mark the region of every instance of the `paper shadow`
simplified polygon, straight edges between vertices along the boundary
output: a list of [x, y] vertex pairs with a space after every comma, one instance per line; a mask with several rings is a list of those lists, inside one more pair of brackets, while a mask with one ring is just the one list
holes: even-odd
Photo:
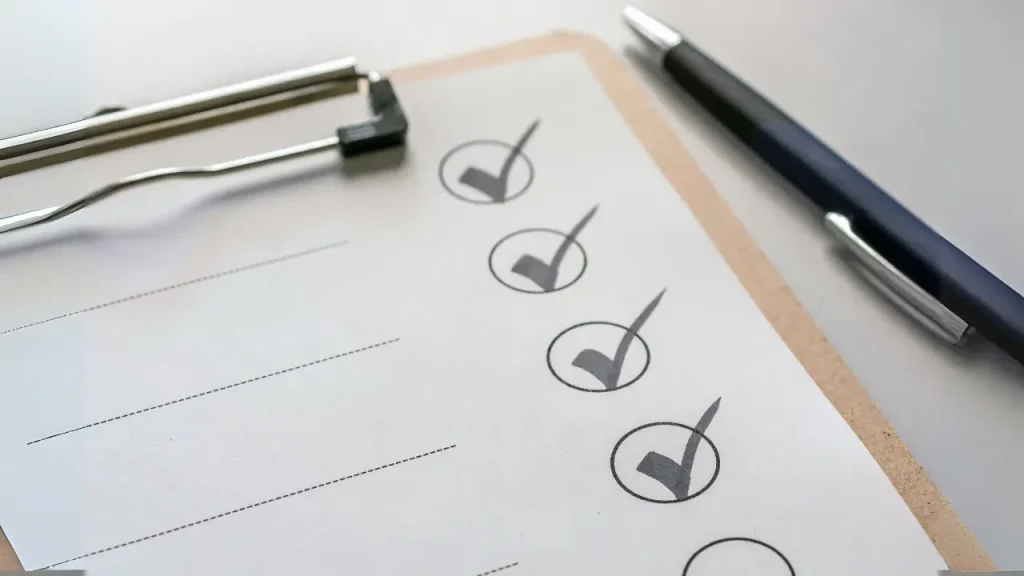
[[113, 239], [139, 239], [160, 234], [196, 216], [245, 201], [249, 201], [266, 194], [285, 194], [294, 189], [301, 190], [301, 185], [331, 175], [341, 174], [342, 180], [339, 184], [347, 191], [344, 180], [354, 180], [380, 172], [399, 168], [405, 161], [405, 146], [344, 160], [338, 165], [336, 160], [298, 172], [269, 177], [257, 183], [250, 183], [224, 189], [154, 222], [132, 227], [96, 227], [76, 230], [44, 238], [20, 242], [16, 240], [10, 246], [0, 247], [0, 265], [8, 258], [30, 256], [35, 253], [72, 244], [80, 245]]
[[[241, 202], [250, 201], [266, 194], [285, 194], [294, 189], [301, 190], [301, 185], [338, 172], [338, 165], [332, 162], [323, 166], [312, 167], [308, 170], [270, 177], [263, 181], [227, 188], [219, 193], [214, 192], [209, 196], [157, 220], [138, 226], [118, 226], [82, 228], [43, 238], [21, 241], [15, 240], [6, 246], [0, 247], [0, 266], [8, 259], [26, 257], [48, 250], [74, 245], [80, 247], [91, 243], [115, 239], [132, 240], [158, 235], [198, 215], [218, 210], [226, 206], [234, 208]], [[14, 237], [19, 232], [11, 232]]]

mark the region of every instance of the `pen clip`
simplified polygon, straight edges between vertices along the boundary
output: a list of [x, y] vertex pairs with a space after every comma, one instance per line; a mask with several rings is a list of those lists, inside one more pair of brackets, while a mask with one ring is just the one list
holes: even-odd
[[953, 344], [959, 346], [973, 330], [969, 325], [930, 294], [917, 285], [856, 234], [849, 218], [839, 213], [830, 212], [825, 215], [825, 227], [839, 240], [876, 279], [893, 293], [920, 318], [925, 319], [937, 333]]

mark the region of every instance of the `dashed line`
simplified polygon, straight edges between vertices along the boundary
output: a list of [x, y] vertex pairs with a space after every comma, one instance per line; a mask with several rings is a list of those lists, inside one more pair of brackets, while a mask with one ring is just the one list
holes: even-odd
[[120, 544], [95, 551], [49, 565], [39, 569], [45, 570], [87, 558], [95, 556], [174, 533], [191, 527], [203, 524], [253, 508], [268, 504], [305, 493], [381, 470], [423, 458], [455, 448], [455, 444], [438, 449], [357, 473], [299, 490], [280, 496], [262, 501], [190, 523]]
[[349, 241], [345, 240], [303, 251], [209, 275], [112, 301], [27, 324], [0, 332], [0, 336], [71, 317], [121, 304], [200, 283], [267, 266], [299, 258], [346, 245]]
[[361, 352], [384, 346], [399, 341], [399, 337], [360, 348], [337, 354], [267, 374], [189, 396], [149, 407], [99, 421], [28, 442], [27, 445], [31, 445], [123, 419], [198, 398], [278, 376], [355, 354]]
[[515, 562], [510, 564], [493, 569], [489, 571], [478, 574], [475, 576], [486, 576], [512, 568], [518, 566], [519, 562]]

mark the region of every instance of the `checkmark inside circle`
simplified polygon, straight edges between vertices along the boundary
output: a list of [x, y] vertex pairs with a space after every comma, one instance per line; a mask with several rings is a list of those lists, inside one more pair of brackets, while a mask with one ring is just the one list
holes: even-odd
[[598, 206], [594, 206], [572, 229], [563, 239], [557, 248], [550, 261], [546, 262], [531, 254], [524, 254], [517, 260], [511, 269], [512, 272], [528, 279], [538, 286], [544, 292], [550, 292], [556, 289], [558, 276], [560, 267], [569, 249], [583, 229], [596, 213]]
[[493, 203], [504, 203], [508, 195], [508, 182], [512, 169], [517, 158], [539, 125], [540, 119], [536, 119], [521, 136], [504, 160], [497, 176], [490, 172], [474, 166], [468, 167], [459, 178], [459, 182], [484, 194], [490, 198]]
[[599, 351], [589, 348], [582, 350], [573, 361], [572, 365], [584, 370], [595, 378], [608, 390], [614, 389], [618, 386], [623, 366], [629, 347], [636, 338], [640, 329], [653, 313], [666, 291], [662, 290], [643, 310], [627, 329], [621, 338], [614, 354], [611, 358]]
[[636, 468], [637, 471], [657, 481], [670, 491], [677, 499], [681, 500], [689, 497], [692, 470], [696, 456], [697, 450], [704, 434], [719, 409], [721, 398], [718, 398], [705, 412], [691, 432], [680, 461], [674, 459], [654, 451], [649, 451]]

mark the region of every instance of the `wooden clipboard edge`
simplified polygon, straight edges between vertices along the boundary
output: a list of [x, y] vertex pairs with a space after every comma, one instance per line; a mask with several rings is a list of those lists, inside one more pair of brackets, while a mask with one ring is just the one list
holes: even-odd
[[651, 103], [648, 93], [609, 46], [592, 36], [570, 31], [558, 32], [431, 63], [396, 70], [391, 75], [398, 83], [411, 82], [564, 52], [579, 52], [633, 131], [700, 222], [723, 257], [794, 355], [875, 458], [952, 570], [996, 570], [990, 558], [923, 469], [786, 284], [674, 133]]
[[0, 530], [0, 572], [19, 572], [24, 569], [6, 537], [1, 527]]
[[[570, 31], [558, 32], [430, 63], [395, 70], [390, 74], [397, 83], [414, 82], [562, 52], [577, 52], [585, 58], [591, 70], [640, 141], [691, 210], [737, 277], [807, 372], [869, 450], [911, 510], [952, 570], [996, 570], [995, 565], [898, 436], [788, 287], [676, 136], [652, 105], [649, 96], [618, 56], [605, 44], [592, 36]], [[0, 527], [0, 571], [19, 571], [23, 568]]]

